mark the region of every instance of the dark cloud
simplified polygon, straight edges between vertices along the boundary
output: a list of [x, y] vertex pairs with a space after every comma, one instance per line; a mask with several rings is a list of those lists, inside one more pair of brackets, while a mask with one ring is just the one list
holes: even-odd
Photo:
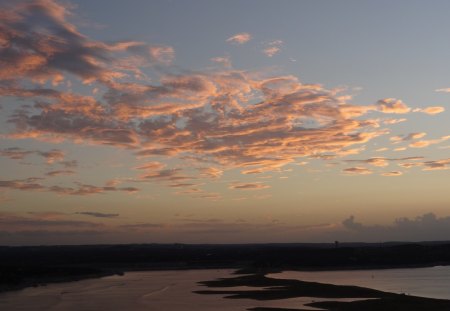
[[75, 174], [75, 171], [71, 170], [57, 170], [53, 171], [50, 171], [46, 173], [46, 175], [51, 177], [63, 175], [71, 175]]
[[261, 182], [244, 183], [240, 182], [234, 182], [229, 185], [230, 190], [231, 189], [240, 190], [258, 190], [270, 188], [270, 186], [265, 184]]
[[433, 160], [426, 161], [410, 162], [404, 162], [397, 164], [400, 166], [408, 169], [414, 167], [421, 167], [424, 171], [445, 170], [450, 169], [450, 158], [445, 158], [447, 159]]
[[114, 218], [119, 216], [119, 214], [104, 213], [98, 212], [77, 212], [76, 214], [88, 216], [99, 218]]
[[147, 229], [162, 228], [166, 225], [162, 224], [156, 223], [139, 223], [137, 224], [128, 224], [119, 226], [122, 228], [133, 229]]

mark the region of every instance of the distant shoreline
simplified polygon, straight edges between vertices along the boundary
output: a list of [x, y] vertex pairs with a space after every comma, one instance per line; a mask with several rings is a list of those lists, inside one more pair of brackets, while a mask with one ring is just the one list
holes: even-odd
[[384, 244], [342, 245], [338, 249], [332, 246], [295, 244], [205, 245], [171, 244], [100, 245], [17, 247], [0, 247], [0, 292], [17, 290], [54, 283], [69, 282], [120, 274], [132, 271], [188, 270], [201, 269], [235, 269], [237, 274], [263, 274], [290, 270], [295, 271], [317, 271], [419, 268], [450, 265], [450, 243], [421, 243], [395, 244]]

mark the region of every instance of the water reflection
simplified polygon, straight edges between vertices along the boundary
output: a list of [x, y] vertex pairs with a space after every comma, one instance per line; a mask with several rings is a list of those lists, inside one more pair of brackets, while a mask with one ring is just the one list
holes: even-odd
[[268, 275], [269, 277], [274, 278], [291, 279], [340, 285], [353, 285], [391, 292], [398, 293], [403, 293], [417, 296], [433, 298], [450, 299], [450, 266], [436, 266], [436, 267], [404, 269], [366, 270], [334, 271], [315, 271], [311, 272], [289, 271]]

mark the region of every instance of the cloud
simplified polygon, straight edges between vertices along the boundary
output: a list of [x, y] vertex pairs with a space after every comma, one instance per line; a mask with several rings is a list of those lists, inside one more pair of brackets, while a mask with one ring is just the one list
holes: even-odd
[[351, 175], [368, 175], [373, 173], [373, 171], [369, 169], [362, 167], [352, 167], [350, 168], [346, 168], [342, 170], [345, 173]]
[[140, 177], [140, 180], [147, 180], [166, 181], [178, 181], [189, 180], [193, 177], [189, 177], [182, 174], [182, 169], [165, 169], [157, 171], [152, 172], [148, 172]]
[[421, 112], [430, 115], [435, 115], [441, 113], [445, 111], [445, 108], [441, 106], [431, 106], [422, 109], [418, 108], [413, 110], [415, 112]]
[[169, 46], [151, 46], [149, 49], [150, 54], [155, 61], [166, 64], [171, 64], [173, 61], [175, 57], [175, 52], [173, 48]]
[[386, 119], [382, 122], [385, 124], [390, 125], [399, 123], [407, 121], [407, 119], [406, 118], [402, 118], [398, 119], [388, 118], [390, 119]]
[[75, 220], [65, 219], [61, 219], [61, 214], [56, 217], [48, 217], [48, 212], [46, 215], [42, 214], [30, 214], [26, 217], [19, 214], [13, 213], [0, 213], [0, 224], [3, 230], [21, 230], [25, 229], [32, 230], [33, 228], [54, 227], [76, 228], [95, 227], [99, 227], [103, 224]]
[[102, 187], [84, 184], [77, 182], [75, 187], [50, 186], [49, 187], [39, 182], [43, 180], [43, 178], [30, 177], [32, 178], [17, 180], [0, 180], [0, 188], [4, 188], [13, 190], [34, 191], [40, 191], [53, 192], [62, 195], [86, 195], [99, 194], [107, 192], [118, 192], [134, 193], [140, 190], [134, 187], [124, 187], [104, 186]]
[[431, 145], [438, 144], [442, 142], [446, 141], [450, 139], [450, 135], [446, 136], [444, 136], [440, 138], [436, 139], [428, 140], [422, 140], [413, 142], [409, 144], [409, 147], [414, 148], [423, 148], [427, 147]]
[[222, 176], [223, 172], [223, 170], [213, 167], [209, 167], [205, 168], [198, 168], [199, 171], [201, 176], [208, 178], [213, 178], [211, 179], [219, 178]]
[[231, 67], [231, 61], [229, 57], [213, 57], [215, 58], [211, 58], [210, 60], [218, 64], [221, 64], [226, 67]]
[[16, 147], [10, 147], [12, 148], [8, 148], [1, 150], [0, 151], [0, 156], [8, 157], [8, 158], [16, 160], [21, 160], [25, 158], [27, 156], [34, 153], [34, 151], [23, 150], [23, 149]]
[[407, 169], [415, 167], [422, 167], [422, 170], [426, 171], [441, 170], [446, 170], [450, 168], [450, 158], [445, 158], [447, 159], [433, 160], [417, 162], [404, 162], [397, 164], [400, 166]]
[[388, 98], [380, 100], [379, 100], [376, 105], [377, 106], [379, 111], [386, 113], [403, 114], [410, 112], [411, 109], [404, 103], [400, 100], [392, 98]]
[[367, 226], [361, 223], [356, 222], [354, 217], [351, 216], [342, 222], [343, 227], [351, 232], [353, 237], [353, 241], [416, 241], [439, 240], [445, 239], [450, 233], [450, 217], [446, 217], [438, 218], [434, 213], [427, 213], [412, 219], [404, 217], [402, 218], [398, 218], [390, 225], [373, 225]]
[[38, 178], [33, 177], [29, 178], [20, 180], [0, 180], [0, 188], [5, 188], [15, 190], [37, 191], [41, 191], [46, 189], [46, 187], [37, 182], [43, 178]]
[[45, 174], [46, 175], [51, 177], [65, 175], [71, 175], [75, 174], [75, 171], [71, 170], [57, 170], [53, 171], [50, 171]]
[[244, 183], [240, 182], [234, 182], [230, 184], [229, 185], [229, 189], [238, 190], [260, 190], [270, 188], [270, 186], [265, 184], [261, 182]]
[[48, 163], [50, 164], [56, 162], [56, 161], [60, 161], [64, 159], [64, 152], [60, 150], [56, 149], [51, 150], [46, 152], [38, 152], [38, 154], [45, 158], [47, 162]]
[[78, 212], [74, 214], [76, 214], [88, 216], [99, 218], [114, 218], [119, 216], [119, 214], [104, 213], [98, 212]]
[[268, 42], [262, 52], [267, 56], [269, 57], [273, 57], [276, 54], [281, 51], [281, 46], [283, 45], [283, 41], [279, 40], [275, 40], [275, 41]]
[[[391, 158], [379, 157], [375, 157], [367, 159], [357, 159], [345, 160], [345, 162], [350, 163], [358, 163], [370, 165], [377, 167], [386, 167], [390, 165], [390, 162], [413, 161], [417, 161], [416, 162], [407, 162], [412, 163], [419, 165], [420, 162], [417, 162], [418, 161], [424, 159], [424, 157], [416, 156], [414, 157]], [[373, 171], [364, 167], [354, 167], [348, 168], [343, 170], [344, 173], [351, 174], [369, 174], [373, 173]], [[388, 172], [380, 174], [383, 176], [398, 176], [403, 173], [396, 171]], [[402, 164], [399, 165], [402, 166]]]
[[372, 158], [364, 160], [346, 160], [346, 162], [355, 162], [368, 164], [379, 167], [384, 167], [389, 165], [389, 159], [381, 157], [376, 157]]
[[73, 25], [65, 20], [69, 12], [67, 8], [53, 1], [38, 0], [26, 3], [13, 8], [2, 8], [13, 17], [8, 19], [3, 19], [1, 24], [3, 47], [1, 54], [3, 62], [0, 78], [7, 79], [14, 79], [22, 77], [29, 77], [36, 80], [51, 80], [56, 83], [63, 80], [63, 70], [81, 77], [84, 81], [90, 81], [98, 78], [108, 80], [116, 74], [100, 64], [108, 59], [108, 47], [91, 41], [79, 33]]
[[427, 135], [426, 134], [425, 132], [420, 132], [416, 133], [411, 133], [407, 135], [403, 136], [399, 136], [401, 135], [391, 137], [390, 140], [395, 142], [408, 141], [422, 138]]
[[135, 224], [129, 224], [121, 225], [122, 228], [131, 229], [148, 229], [163, 228], [164, 226], [164, 224], [154, 223], [139, 223]]
[[76, 160], [70, 160], [68, 161], [61, 161], [57, 164], [59, 164], [66, 168], [73, 168], [78, 167], [78, 161]]
[[424, 167], [424, 169], [422, 169], [426, 171], [439, 170], [445, 170], [450, 169], [450, 158], [445, 159], [430, 161], [426, 161], [422, 163]]
[[385, 172], [380, 175], [384, 176], [389, 177], [397, 176], [401, 176], [403, 173], [399, 171], [391, 171], [389, 172]]
[[83, 196], [87, 195], [100, 194], [108, 192], [117, 192], [134, 193], [139, 191], [139, 189], [134, 187], [124, 187], [104, 186], [102, 187], [90, 185], [88, 184], [76, 183], [77, 187], [71, 187], [51, 186], [47, 188], [47, 190], [61, 195], [79, 195]]
[[8, 158], [16, 160], [21, 160], [30, 155], [36, 155], [40, 156], [44, 158], [49, 165], [55, 162], [59, 162], [63, 160], [65, 155], [63, 151], [58, 149], [53, 149], [48, 151], [30, 150], [25, 150], [21, 148], [15, 147], [6, 148], [0, 151], [0, 156], [8, 157]]
[[[359, 106], [348, 104], [350, 97], [316, 84], [304, 84], [293, 76], [268, 76], [255, 72], [246, 72], [227, 68], [218, 70], [174, 73], [158, 72], [152, 82], [145, 79], [127, 79], [120, 54], [132, 53], [129, 57], [142, 57], [146, 53], [155, 59], [172, 52], [170, 48], [160, 45], [151, 48], [142, 42], [128, 42], [104, 43], [90, 39], [78, 31], [75, 26], [66, 21], [66, 15], [70, 13], [67, 8], [47, 0], [49, 7], [38, 1], [31, 5], [15, 9], [19, 23], [28, 29], [27, 16], [37, 14], [44, 30], [50, 20], [55, 29], [66, 30], [53, 34], [53, 28], [48, 32], [61, 39], [64, 44], [51, 55], [58, 57], [60, 49], [63, 54], [59, 67], [50, 66], [47, 59], [42, 67], [63, 74], [69, 73], [80, 76], [88, 83], [96, 84], [97, 96], [83, 95], [51, 89], [4, 88], [3, 92], [9, 96], [35, 98], [34, 107], [17, 109], [9, 118], [9, 123], [16, 127], [8, 138], [14, 139], [29, 138], [54, 141], [68, 140], [78, 143], [92, 143], [132, 149], [137, 157], [170, 157], [211, 164], [210, 174], [200, 170], [203, 177], [213, 176], [212, 171], [241, 168], [243, 174], [254, 174], [273, 170], [278, 171], [284, 166], [305, 157], [339, 157], [358, 153], [364, 149], [355, 147], [387, 133], [373, 118], [364, 120], [364, 115], [372, 112], [403, 113], [410, 110], [402, 101], [393, 99], [382, 99], [375, 105]], [[177, 180], [190, 178], [162, 168], [162, 164], [142, 179], [151, 180]], [[10, 78], [16, 81], [28, 81], [32, 75], [28, 71], [18, 75], [12, 74]], [[243, 42], [251, 36], [244, 33], [229, 38], [229, 42]], [[22, 53], [40, 54], [43, 47], [33, 46]], [[56, 43], [49, 39], [42, 38], [52, 49]], [[12, 29], [18, 25], [7, 21], [5, 27]], [[35, 38], [46, 37], [38, 28]], [[81, 55], [72, 55], [69, 50], [79, 49]], [[280, 46], [282, 41], [272, 41], [270, 46]], [[121, 73], [120, 78], [115, 78], [111, 71]], [[89, 66], [81, 61], [80, 57], [91, 62]], [[49, 155], [48, 161], [57, 161]]]
[[155, 161], [151, 162], [149, 162], [144, 164], [137, 167], [135, 167], [135, 169], [140, 170], [151, 170], [151, 171], [155, 170], [159, 170], [163, 169], [166, 165], [163, 163]]
[[439, 89], [434, 90], [437, 92], [444, 92], [449, 93], [450, 92], [450, 88], [441, 88]]
[[[35, 0], [22, 5], [5, 6], [8, 17], [0, 20], [0, 41], [6, 47], [0, 51], [0, 58], [5, 64], [0, 70], [0, 95], [27, 101], [26, 105], [17, 104], [7, 119], [12, 131], [4, 136], [9, 139], [28, 139], [43, 140], [50, 143], [68, 141], [80, 144], [95, 144], [127, 149], [138, 158], [153, 158], [135, 168], [143, 173], [132, 181], [139, 182], [152, 181], [164, 183], [173, 188], [192, 188], [182, 190], [198, 197], [218, 197], [218, 193], [210, 193], [200, 190], [201, 182], [194, 184], [189, 180], [202, 178], [219, 179], [228, 170], [235, 169], [246, 175], [270, 172], [282, 172], [290, 163], [298, 163], [308, 158], [328, 160], [358, 154], [364, 151], [368, 142], [389, 133], [388, 126], [406, 119], [383, 119], [380, 114], [406, 114], [412, 109], [399, 99], [387, 98], [365, 105], [351, 105], [352, 98], [341, 89], [330, 89], [320, 84], [308, 84], [291, 75], [270, 74], [266, 71], [247, 71], [231, 68], [226, 57], [213, 59], [226, 65], [206, 70], [188, 71], [172, 66], [175, 52], [172, 47], [162, 44], [152, 45], [137, 41], [104, 42], [95, 40], [80, 32], [68, 18], [72, 13], [71, 8], [51, 0]], [[71, 195], [138, 191], [133, 187], [118, 187], [114, 184], [99, 186], [84, 184], [47, 186], [39, 182], [12, 180], [4, 181], [4, 188], [18, 189], [25, 188]], [[29, 151], [18, 149], [2, 150], [0, 154], [10, 158], [21, 159], [32, 154], [44, 157], [47, 162], [61, 165], [64, 169], [48, 171], [48, 176], [70, 174], [78, 162], [64, 160], [64, 153], [57, 149], [46, 151]], [[243, 44], [252, 38], [249, 33], [239, 33], [227, 39], [229, 43]], [[273, 56], [284, 43], [279, 40], [267, 43], [269, 57]], [[364, 163], [381, 167], [386, 166], [389, 160], [373, 158]], [[370, 170], [356, 167], [347, 169], [346, 173], [367, 174]], [[188, 165], [196, 175], [190, 176], [180, 168]], [[73, 78], [77, 87], [57, 87], [63, 83], [72, 83]], [[172, 160], [182, 162], [175, 168], [166, 165]], [[88, 87], [90, 92], [83, 94], [73, 92]], [[430, 142], [417, 141], [413, 148]], [[151, 80], [142, 72], [144, 67]], [[398, 139], [409, 140], [408, 136]]]
[[245, 32], [241, 32], [243, 33], [239, 33], [232, 36], [227, 39], [226, 42], [238, 44], [243, 44], [249, 41], [252, 37], [249, 33]]

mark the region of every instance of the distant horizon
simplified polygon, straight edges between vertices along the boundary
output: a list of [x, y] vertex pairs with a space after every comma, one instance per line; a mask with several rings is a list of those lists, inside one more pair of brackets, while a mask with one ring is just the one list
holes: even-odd
[[285, 1], [281, 3], [271, 0], [225, 1], [204, 0], [174, 1], [0, 0], [0, 245], [54, 245], [170, 243], [198, 244], [317, 243], [360, 241], [355, 243], [379, 243], [383, 241], [438, 241], [450, 236], [450, 129], [448, 105], [450, 101], [449, 63], [450, 43], [448, 39], [450, 2], [438, 0], [431, 4], [420, 1]]
[[347, 241], [317, 242], [257, 242], [235, 243], [200, 243], [202, 242], [192, 243], [169, 242], [163, 243], [158, 242], [126, 243], [105, 243], [99, 244], [95, 243], [89, 244], [32, 244], [0, 244], [0, 247], [49, 247], [56, 246], [54, 247], [62, 246], [60, 247], [69, 246], [123, 246], [140, 245], [144, 246], [146, 245], [151, 246], [166, 245], [171, 246], [175, 245], [198, 246], [235, 246], [258, 245], [262, 246], [267, 245], [297, 245], [301, 246], [316, 245], [322, 245], [331, 248], [337, 248], [343, 246], [350, 246], [354, 247], [363, 246], [396, 245], [419, 244], [431, 245], [440, 244], [450, 244], [450, 240], [436, 240], [414, 241], [397, 241], [392, 241], [367, 242]]

